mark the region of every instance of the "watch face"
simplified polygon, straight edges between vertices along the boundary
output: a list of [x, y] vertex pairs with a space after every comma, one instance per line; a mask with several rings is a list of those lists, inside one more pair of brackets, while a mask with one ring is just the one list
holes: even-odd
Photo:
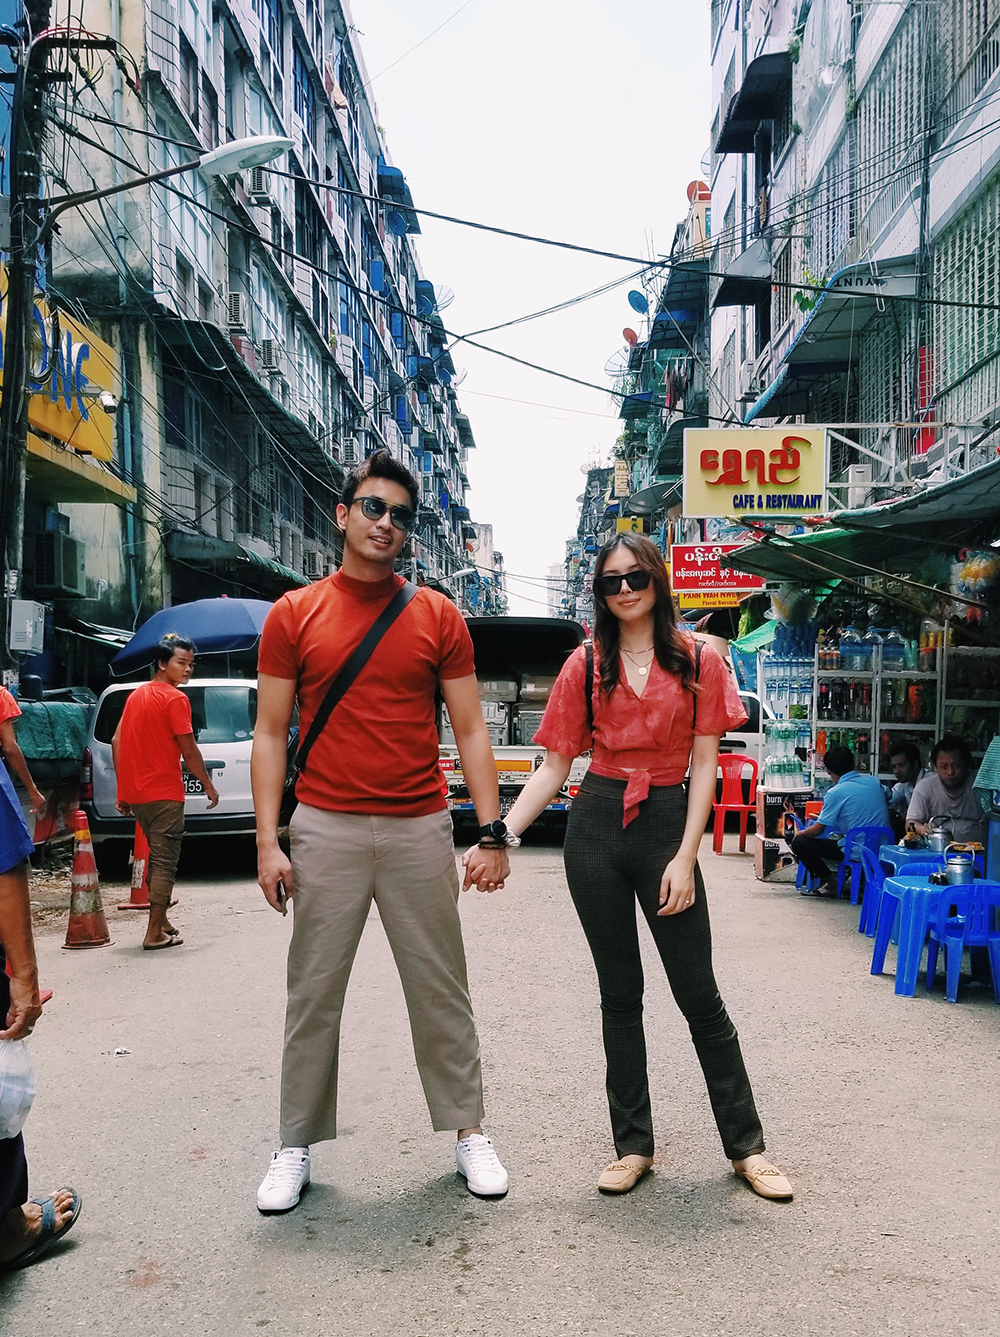
[[500, 818], [490, 823], [490, 830], [496, 839], [501, 840], [505, 839], [507, 832], [507, 828], [505, 823]]

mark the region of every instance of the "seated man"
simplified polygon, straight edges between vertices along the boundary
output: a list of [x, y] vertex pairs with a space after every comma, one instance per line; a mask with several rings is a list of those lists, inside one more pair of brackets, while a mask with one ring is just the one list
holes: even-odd
[[826, 796], [818, 819], [793, 837], [790, 848], [812, 877], [823, 879], [818, 890], [802, 889], [802, 895], [836, 894], [837, 873], [831, 873], [825, 861], [832, 858], [839, 863], [843, 857], [841, 843], [832, 837], [845, 835], [852, 828], [863, 826], [889, 826], [887, 805], [881, 784], [875, 776], [856, 773], [853, 753], [848, 749], [840, 746], [829, 749], [825, 754], [824, 763], [833, 783]]
[[945, 825], [951, 828], [955, 840], [985, 843], [987, 832], [986, 816], [974, 791], [970, 751], [965, 741], [954, 735], [945, 735], [933, 748], [931, 754], [932, 773], [919, 781], [914, 788], [906, 813], [906, 823], [920, 834], [927, 834], [932, 817], [946, 818]]
[[891, 770], [897, 781], [892, 787], [888, 802], [890, 823], [898, 840], [904, 835], [907, 811], [917, 782], [932, 772], [922, 767], [920, 753], [916, 744], [911, 742], [900, 742], [893, 748], [890, 758]]

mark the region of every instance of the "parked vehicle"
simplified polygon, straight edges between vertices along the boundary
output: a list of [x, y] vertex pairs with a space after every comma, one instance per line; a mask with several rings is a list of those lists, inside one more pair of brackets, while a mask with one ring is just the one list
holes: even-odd
[[[257, 704], [256, 681], [251, 679], [195, 678], [181, 688], [191, 699], [194, 736], [220, 797], [218, 806], [210, 811], [202, 783], [184, 772], [186, 832], [192, 835], [223, 834], [254, 834], [255, 824], [250, 777], [250, 759]], [[142, 684], [131, 682], [111, 685], [102, 693], [92, 720], [83, 764], [82, 799], [95, 843], [116, 840], [132, 840], [135, 828], [134, 818], [124, 817], [115, 810], [116, 778], [112, 762], [112, 741], [129, 694]]]

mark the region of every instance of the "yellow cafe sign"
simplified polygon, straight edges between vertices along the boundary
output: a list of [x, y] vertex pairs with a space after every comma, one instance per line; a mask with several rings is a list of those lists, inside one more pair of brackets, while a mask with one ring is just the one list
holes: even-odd
[[[28, 415], [30, 430], [61, 442], [72, 450], [106, 462], [113, 458], [114, 418], [99, 405], [102, 391], [120, 397], [116, 350], [64, 311], [51, 309], [39, 293], [34, 302], [31, 330], [31, 359]], [[5, 269], [0, 270], [0, 385], [3, 377], [3, 345], [6, 335], [7, 278]]]
[[684, 433], [683, 510], [684, 517], [750, 516], [775, 521], [816, 515], [826, 510], [827, 436], [825, 428], [788, 425], [776, 428], [686, 429]]

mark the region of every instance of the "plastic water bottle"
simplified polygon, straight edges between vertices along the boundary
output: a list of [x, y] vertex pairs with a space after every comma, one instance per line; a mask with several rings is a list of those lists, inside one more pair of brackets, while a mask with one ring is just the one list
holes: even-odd
[[882, 667], [885, 672], [900, 672], [904, 670], [906, 665], [906, 643], [898, 628], [893, 627], [884, 640], [882, 651]]
[[841, 670], [857, 671], [861, 670], [861, 661], [862, 653], [861, 649], [862, 641], [859, 632], [851, 625], [846, 628], [840, 637], [839, 648], [839, 666]]
[[859, 648], [859, 672], [872, 673], [874, 669], [875, 659], [875, 647], [882, 645], [882, 639], [874, 629], [870, 629], [861, 640]]

